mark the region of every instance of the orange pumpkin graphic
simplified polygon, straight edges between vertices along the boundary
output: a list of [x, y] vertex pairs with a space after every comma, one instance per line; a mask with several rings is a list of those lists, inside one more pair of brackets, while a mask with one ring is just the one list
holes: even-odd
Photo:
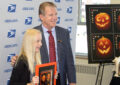
[[112, 51], [112, 45], [111, 41], [107, 38], [106, 39], [103, 35], [98, 41], [97, 39], [96, 46], [96, 52], [97, 56], [102, 57], [107, 57], [111, 55]]
[[95, 16], [95, 22], [96, 26], [98, 29], [99, 30], [108, 30], [111, 24], [111, 20], [109, 14], [102, 12], [100, 13]]

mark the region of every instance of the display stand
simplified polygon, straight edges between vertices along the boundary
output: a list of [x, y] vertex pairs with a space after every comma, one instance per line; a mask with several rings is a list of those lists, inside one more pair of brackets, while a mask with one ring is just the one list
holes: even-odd
[[95, 85], [102, 85], [102, 80], [104, 69], [104, 63], [100, 63], [98, 69], [97, 77], [96, 80]]

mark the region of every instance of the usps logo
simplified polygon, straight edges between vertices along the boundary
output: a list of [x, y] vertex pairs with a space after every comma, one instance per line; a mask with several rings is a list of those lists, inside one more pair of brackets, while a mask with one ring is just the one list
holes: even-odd
[[72, 7], [68, 7], [70, 8], [67, 8], [67, 13], [70, 13], [68, 14], [72, 13]]
[[58, 17], [58, 19], [56, 23], [59, 24], [60, 24], [60, 17]]
[[70, 32], [71, 34], [72, 28], [73, 27], [68, 27], [69, 34]]
[[8, 33], [7, 37], [10, 38], [15, 38], [16, 33], [16, 29], [11, 29]]
[[16, 11], [16, 4], [10, 4], [8, 7], [8, 12], [13, 13]]
[[32, 23], [32, 17], [27, 17], [25, 20], [25, 24], [27, 25], [31, 25]]
[[55, 0], [55, 2], [60, 2], [60, 0]]
[[13, 54], [9, 54], [7, 58], [7, 62], [11, 62], [11, 58], [16, 55], [15, 54], [14, 52]]

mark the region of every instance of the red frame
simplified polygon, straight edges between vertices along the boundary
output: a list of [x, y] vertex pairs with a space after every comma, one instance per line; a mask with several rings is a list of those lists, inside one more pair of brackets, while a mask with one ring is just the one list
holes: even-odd
[[35, 75], [38, 76], [39, 76], [39, 68], [50, 66], [54, 66], [54, 77], [53, 75], [54, 79], [54, 85], [56, 85], [56, 81], [55, 77], [57, 69], [57, 65], [56, 62], [50, 62], [52, 63], [48, 63], [37, 65], [36, 66], [35, 71]]

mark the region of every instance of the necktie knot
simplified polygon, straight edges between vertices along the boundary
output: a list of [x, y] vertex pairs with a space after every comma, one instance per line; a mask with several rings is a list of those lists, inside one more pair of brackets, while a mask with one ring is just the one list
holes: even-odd
[[46, 31], [50, 34], [52, 34], [52, 31]]

